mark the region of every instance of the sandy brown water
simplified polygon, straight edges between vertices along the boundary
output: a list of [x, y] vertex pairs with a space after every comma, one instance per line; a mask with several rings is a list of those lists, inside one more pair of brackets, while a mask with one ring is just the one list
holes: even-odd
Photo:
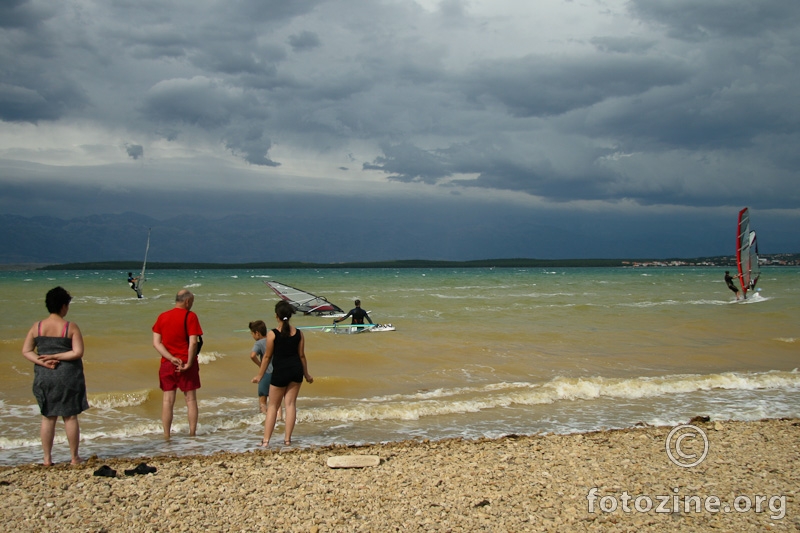
[[[347, 310], [358, 297], [376, 322], [395, 324], [397, 331], [377, 334], [335, 335], [306, 330], [308, 359], [316, 383], [302, 387], [296, 440], [300, 446], [539, 433], [585, 431], [643, 423], [673, 424], [697, 414], [745, 420], [800, 414], [798, 362], [800, 269], [766, 268], [760, 293], [746, 303], [733, 303], [719, 268], [601, 269], [502, 269], [203, 271], [153, 271], [145, 285], [145, 299], [137, 300], [119, 271], [0, 273], [0, 297], [7, 312], [0, 333], [3, 414], [0, 418], [0, 464], [17, 464], [39, 460], [38, 416], [30, 389], [32, 370], [20, 354], [22, 339], [31, 322], [44, 316], [43, 295], [52, 286], [63, 285], [76, 297], [67, 318], [78, 322], [85, 333], [87, 383], [93, 408], [81, 417], [85, 450], [103, 456], [252, 450], [259, 443], [262, 420], [250, 379], [257, 370], [248, 357], [252, 342], [246, 330], [249, 320], [270, 319], [276, 298], [262, 282], [272, 278], [325, 296]], [[201, 374], [199, 438], [185, 439], [185, 415], [178, 400], [174, 440], [168, 446], [160, 440], [160, 396], [156, 376], [158, 357], [152, 347], [150, 329], [158, 313], [171, 308], [175, 291], [186, 285], [197, 294], [195, 309], [206, 332]], [[297, 326], [327, 324], [328, 318], [294, 317]]]

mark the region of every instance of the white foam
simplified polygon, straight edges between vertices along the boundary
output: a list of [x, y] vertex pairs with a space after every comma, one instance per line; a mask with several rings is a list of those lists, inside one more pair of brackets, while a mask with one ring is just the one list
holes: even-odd
[[561, 402], [588, 401], [608, 399], [636, 400], [661, 397], [667, 397], [717, 389], [724, 390], [783, 390], [794, 391], [800, 389], [800, 373], [775, 371], [762, 373], [729, 373], [706, 375], [676, 375], [660, 377], [620, 378], [556, 378], [544, 384], [524, 383], [497, 383], [480, 386], [421, 391], [410, 394], [381, 396], [352, 401], [332, 407], [320, 406], [303, 409], [301, 415], [308, 420], [349, 422], [372, 420], [416, 420], [428, 416], [469, 413], [515, 405], [540, 405]]
[[91, 406], [100, 409], [114, 409], [142, 405], [148, 400], [151, 390], [146, 389], [137, 391], [111, 393], [89, 394], [88, 399]]
[[206, 365], [223, 358], [227, 356], [219, 352], [213, 351], [207, 352], [202, 350], [197, 359], [200, 364]]

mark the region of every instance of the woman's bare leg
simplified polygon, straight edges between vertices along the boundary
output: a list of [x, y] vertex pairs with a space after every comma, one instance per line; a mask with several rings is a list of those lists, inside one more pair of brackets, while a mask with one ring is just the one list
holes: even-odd
[[43, 466], [50, 466], [53, 464], [52, 459], [52, 450], [55, 432], [55, 428], [57, 417], [50, 417], [42, 416], [40, 433], [40, 437], [42, 445], [44, 458], [43, 459]]
[[267, 410], [264, 431], [264, 436], [261, 445], [267, 447], [274, 429], [278, 412], [280, 408], [281, 402], [286, 391], [286, 388], [281, 388], [270, 385], [270, 390], [268, 398]]
[[286, 389], [284, 398], [285, 414], [285, 432], [284, 443], [288, 445], [291, 443], [291, 438], [296, 420], [296, 401], [302, 383], [291, 382]]
[[83, 462], [82, 458], [79, 455], [80, 429], [77, 415], [73, 416], [63, 417], [66, 433], [71, 455], [71, 464], [79, 464]]

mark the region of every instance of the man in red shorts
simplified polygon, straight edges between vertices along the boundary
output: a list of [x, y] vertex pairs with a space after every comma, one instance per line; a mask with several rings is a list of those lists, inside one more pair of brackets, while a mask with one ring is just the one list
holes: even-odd
[[178, 388], [184, 392], [188, 413], [190, 436], [195, 436], [198, 419], [198, 412], [196, 390], [200, 388], [199, 367], [197, 359], [198, 347], [198, 340], [203, 333], [197, 315], [191, 311], [195, 296], [188, 290], [182, 289], [177, 293], [174, 308], [159, 315], [153, 327], [153, 346], [161, 356], [159, 374], [160, 386], [163, 392], [162, 407], [162, 423], [166, 440], [170, 439], [174, 405]]

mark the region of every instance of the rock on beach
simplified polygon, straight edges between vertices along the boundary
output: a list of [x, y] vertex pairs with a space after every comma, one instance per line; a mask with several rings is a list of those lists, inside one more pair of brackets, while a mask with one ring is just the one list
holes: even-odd
[[[410, 531], [472, 532], [577, 531], [800, 531], [800, 515], [796, 496], [800, 483], [800, 420], [788, 419], [747, 422], [692, 420], [706, 437], [709, 451], [702, 463], [689, 468], [677, 465], [668, 456], [666, 443], [671, 427], [645, 427], [566, 435], [509, 436], [498, 439], [395, 442], [380, 445], [277, 449], [187, 457], [109, 458], [92, 457], [83, 465], [0, 467], [0, 529], [7, 531], [151, 531], [285, 531], [289, 532]], [[327, 461], [330, 456], [355, 454], [378, 455], [381, 464], [364, 468], [328, 468]], [[123, 472], [142, 462], [157, 468], [155, 473], [127, 476]], [[116, 477], [100, 477], [92, 474], [104, 464], [117, 471]], [[692, 456], [701, 440], [696, 437], [687, 450]]]

